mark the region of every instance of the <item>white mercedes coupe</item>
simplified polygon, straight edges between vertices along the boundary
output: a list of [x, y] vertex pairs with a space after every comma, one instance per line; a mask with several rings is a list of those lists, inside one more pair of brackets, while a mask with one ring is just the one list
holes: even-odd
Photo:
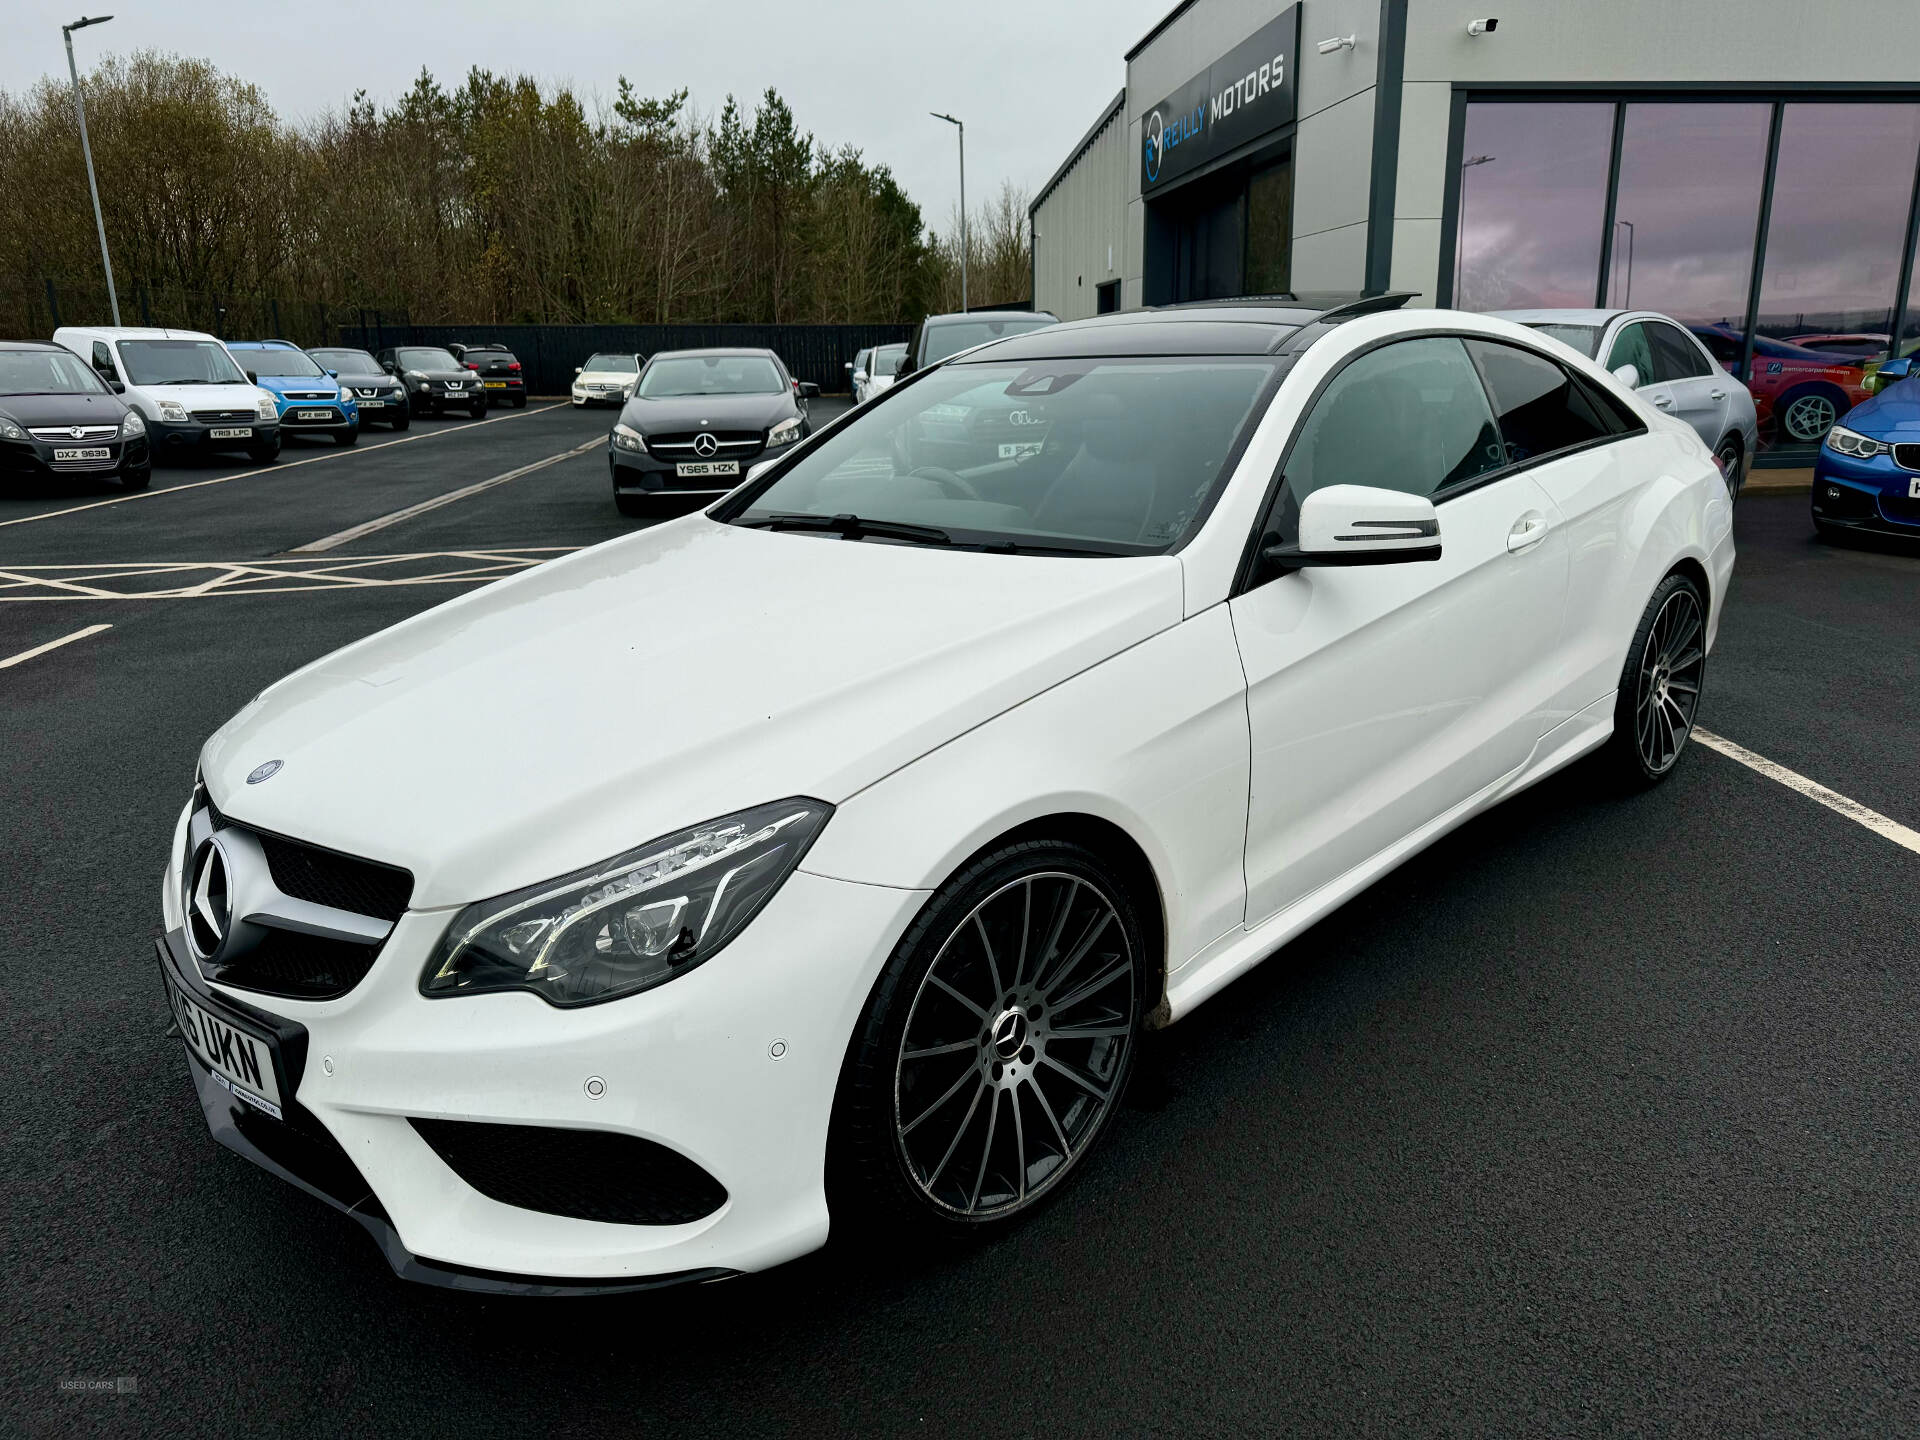
[[993, 342], [917, 374], [758, 469], [718, 504], [477, 590], [322, 659], [268, 688], [207, 742], [165, 873], [159, 963], [201, 1105], [216, 1139], [363, 1223], [401, 1276], [464, 1289], [554, 1294], [633, 1289], [763, 1269], [822, 1245], [834, 1224], [861, 1234], [991, 1233], [1048, 1199], [1087, 1164], [1117, 1106], [1145, 1030], [1171, 1024], [1386, 871], [1497, 802], [1589, 752], [1631, 786], [1669, 774], [1687, 741], [1734, 561], [1728, 488], [1702, 439], [1568, 347], [1505, 320], [1403, 306], [1397, 295], [1348, 302], [1235, 302], [1110, 315]]

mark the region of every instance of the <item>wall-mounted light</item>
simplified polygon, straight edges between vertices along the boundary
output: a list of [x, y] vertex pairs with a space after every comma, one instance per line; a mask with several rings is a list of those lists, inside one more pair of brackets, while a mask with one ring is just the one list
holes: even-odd
[[1323, 55], [1333, 54], [1342, 49], [1354, 49], [1357, 42], [1357, 35], [1349, 35], [1345, 37], [1335, 37], [1318, 42], [1317, 48], [1319, 53]]

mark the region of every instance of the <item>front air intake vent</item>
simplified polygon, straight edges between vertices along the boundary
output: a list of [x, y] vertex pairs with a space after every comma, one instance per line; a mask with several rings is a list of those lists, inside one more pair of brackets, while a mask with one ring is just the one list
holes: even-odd
[[728, 1196], [722, 1184], [689, 1158], [653, 1141], [611, 1132], [437, 1119], [413, 1118], [410, 1123], [446, 1164], [475, 1190], [499, 1203], [559, 1216], [627, 1225], [675, 1225], [696, 1222], [720, 1208]]

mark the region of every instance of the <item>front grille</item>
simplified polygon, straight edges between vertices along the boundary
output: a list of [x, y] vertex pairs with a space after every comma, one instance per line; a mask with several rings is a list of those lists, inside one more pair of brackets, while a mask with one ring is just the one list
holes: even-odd
[[254, 410], [198, 410], [191, 412], [195, 421], [204, 424], [252, 424], [259, 418]]
[[[211, 830], [240, 827], [255, 837], [265, 855], [274, 884], [288, 897], [395, 923], [407, 909], [413, 876], [403, 869], [334, 852], [234, 822], [205, 797], [203, 801]], [[365, 977], [380, 952], [382, 944], [362, 944], [275, 928], [254, 948], [226, 963], [199, 962], [207, 980], [268, 994], [307, 999], [332, 999], [348, 993]]]
[[285, 398], [291, 401], [329, 401], [334, 399], [334, 394], [330, 392], [286, 392]]
[[1920, 443], [1911, 442], [1895, 443], [1891, 448], [1891, 453], [1896, 464], [1906, 469], [1920, 471]]
[[629, 1225], [671, 1225], [691, 1223], [715, 1212], [728, 1198], [721, 1183], [690, 1159], [658, 1143], [631, 1136], [597, 1131], [436, 1119], [412, 1118], [410, 1123], [447, 1166], [480, 1193], [503, 1204], [565, 1217]]
[[29, 433], [38, 439], [57, 444], [70, 444], [80, 442], [94, 442], [119, 436], [119, 425], [78, 426], [80, 433], [76, 435], [73, 427], [31, 428]]

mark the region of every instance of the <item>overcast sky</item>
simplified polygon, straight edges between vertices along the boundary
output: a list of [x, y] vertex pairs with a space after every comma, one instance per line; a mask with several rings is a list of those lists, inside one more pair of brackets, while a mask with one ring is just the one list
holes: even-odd
[[499, 72], [525, 72], [610, 98], [622, 73], [645, 95], [687, 86], [701, 111], [717, 111], [728, 92], [747, 100], [772, 86], [788, 99], [802, 128], [833, 148], [849, 142], [892, 170], [932, 224], [944, 226], [959, 189], [953, 130], [926, 113], [945, 110], [966, 121], [968, 197], [976, 206], [1007, 177], [1033, 190], [1043, 184], [1125, 80], [1123, 56], [1175, 0], [702, 0], [671, 5], [655, 0], [320, 0], [312, 4], [228, 3], [216, 0], [7, 0], [7, 44], [0, 48], [0, 87], [18, 93], [44, 75], [66, 75], [59, 26], [83, 13], [114, 12], [112, 23], [78, 32], [74, 41], [82, 70], [104, 53], [150, 47], [202, 58], [260, 85], [281, 117], [298, 120], [344, 105], [360, 87], [384, 103], [405, 89], [423, 66], [452, 86], [475, 64]]

